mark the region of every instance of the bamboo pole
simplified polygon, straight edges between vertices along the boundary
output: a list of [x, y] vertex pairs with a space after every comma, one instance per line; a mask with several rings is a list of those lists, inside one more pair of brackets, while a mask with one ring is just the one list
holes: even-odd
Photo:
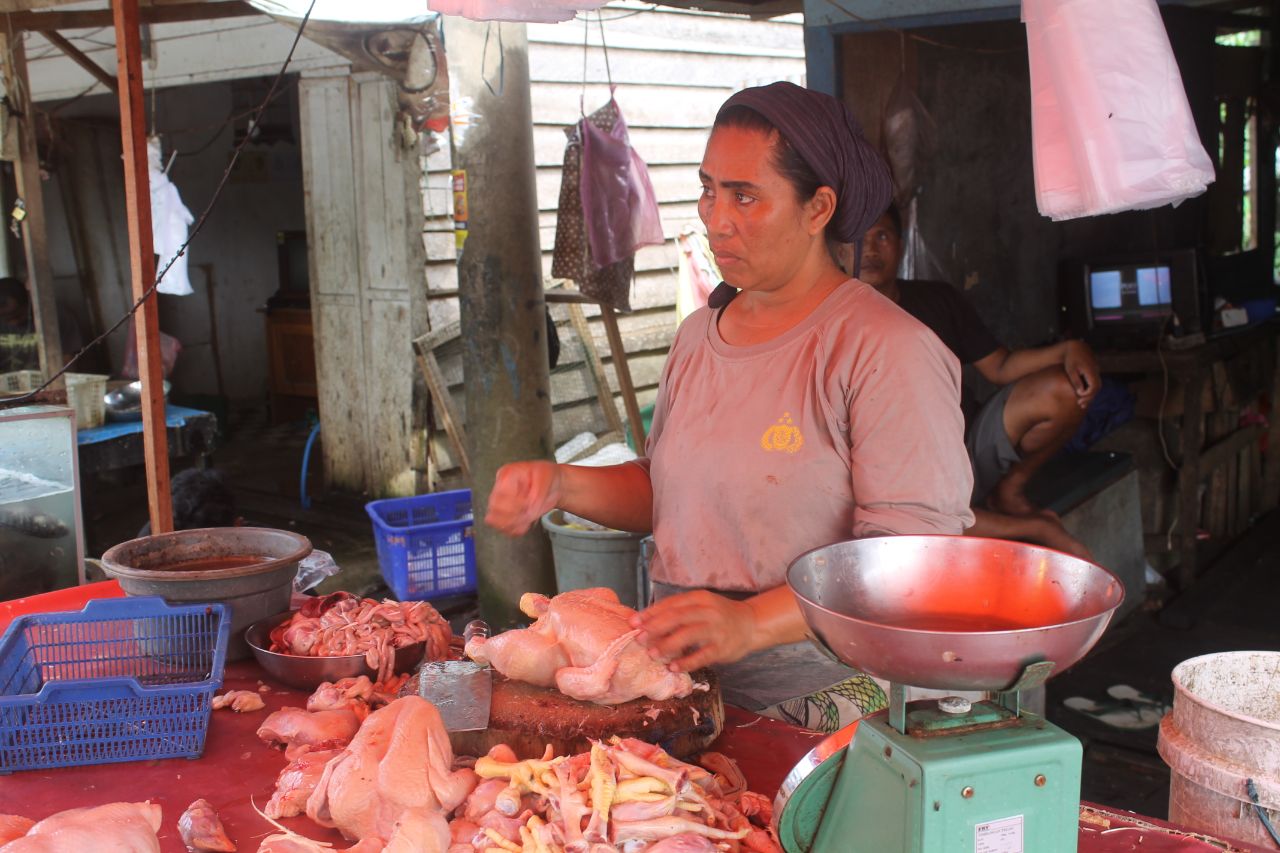
[[[138, 0], [111, 0], [117, 45], [119, 94], [126, 206], [133, 299], [138, 300], [154, 283], [155, 275], [149, 181], [147, 162], [145, 110], [141, 64]], [[142, 304], [134, 323], [137, 346], [139, 375], [143, 387], [142, 402], [144, 446], [151, 528], [153, 535], [172, 531], [172, 514], [162, 366], [159, 336], [157, 295], [153, 292]]]

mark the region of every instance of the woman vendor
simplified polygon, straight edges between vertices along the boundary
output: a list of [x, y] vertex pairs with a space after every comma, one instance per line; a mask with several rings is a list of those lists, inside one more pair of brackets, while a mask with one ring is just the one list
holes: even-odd
[[832, 243], [857, 243], [889, 204], [892, 186], [888, 170], [843, 104], [829, 96], [781, 82], [733, 94], [718, 112], [701, 164], [699, 214], [724, 281], [708, 303], [682, 323], [664, 367], [645, 459], [600, 469], [532, 460], [504, 466], [497, 474], [485, 521], [505, 533], [521, 535], [546, 512], [557, 507], [611, 528], [654, 533], [656, 552], [650, 567], [655, 603], [637, 616], [638, 640], [677, 671], [716, 665], [726, 701], [821, 730], [832, 730], [886, 704], [883, 692], [871, 679], [826, 658], [805, 640], [805, 623], [784, 578], [789, 563], [807, 550], [850, 538], [923, 533], [959, 534], [974, 522], [967, 503], [973, 482], [963, 442], [959, 363], [934, 334], [869, 285], [842, 273], [828, 248]]

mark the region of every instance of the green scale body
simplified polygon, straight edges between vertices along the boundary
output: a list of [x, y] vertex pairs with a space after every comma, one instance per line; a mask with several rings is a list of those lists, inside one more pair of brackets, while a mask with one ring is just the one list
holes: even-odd
[[1077, 846], [1082, 747], [1078, 740], [1038, 716], [1024, 712], [1019, 715], [992, 701], [977, 702], [964, 714], [944, 714], [935, 700], [910, 703], [906, 709], [906, 734], [893, 728], [888, 710], [871, 716], [859, 723], [851, 746], [816, 769], [792, 804], [779, 830], [789, 853], [1075, 853]]

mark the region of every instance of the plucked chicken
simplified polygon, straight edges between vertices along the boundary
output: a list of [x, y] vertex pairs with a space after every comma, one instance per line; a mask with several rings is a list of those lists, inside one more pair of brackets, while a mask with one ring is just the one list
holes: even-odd
[[282, 746], [290, 750], [304, 745], [313, 749], [328, 749], [347, 746], [360, 728], [360, 721], [352, 711], [344, 709], [311, 712], [295, 707], [285, 707], [270, 714], [257, 731], [257, 737], [272, 746]]
[[290, 762], [278, 775], [274, 793], [263, 810], [268, 818], [276, 819], [299, 816], [305, 812], [307, 800], [318, 785], [327, 762], [340, 753], [341, 749], [316, 750], [303, 746], [295, 749]]
[[161, 848], [156, 834], [161, 824], [161, 806], [147, 802], [133, 803], [118, 802], [100, 806], [72, 809], [57, 813], [33, 825], [26, 834], [0, 847], [2, 853], [66, 853], [70, 851], [93, 851], [97, 853], [160, 853]]
[[321, 825], [339, 830], [347, 839], [393, 838], [398, 823], [409, 811], [449, 812], [458, 807], [475, 786], [478, 778], [471, 769], [453, 769], [454, 756], [448, 736], [436, 707], [418, 696], [405, 696], [371, 714], [346, 749], [327, 763], [320, 781], [307, 802], [306, 815]]
[[506, 677], [544, 687], [555, 687], [569, 697], [609, 706], [644, 697], [657, 701], [688, 696], [696, 686], [689, 674], [672, 672], [649, 656], [647, 650], [634, 641], [639, 632], [630, 627], [629, 620], [637, 611], [621, 603], [612, 589], [595, 588], [565, 592], [552, 598], [528, 592], [520, 600], [521, 611], [536, 620], [528, 629], [509, 631], [490, 638], [476, 637], [467, 643], [466, 654], [478, 662], [490, 664]]

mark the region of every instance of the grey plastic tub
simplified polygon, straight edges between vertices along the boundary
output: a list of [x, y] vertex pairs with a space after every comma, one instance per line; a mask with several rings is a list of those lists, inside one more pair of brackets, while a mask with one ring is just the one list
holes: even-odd
[[641, 579], [638, 567], [641, 540], [645, 538], [645, 534], [613, 530], [587, 530], [566, 526], [562, 511], [554, 510], [542, 517], [542, 525], [549, 534], [552, 546], [558, 592], [602, 586], [615, 590], [622, 603], [633, 608], [642, 606], [645, 596], [640, 592]]

